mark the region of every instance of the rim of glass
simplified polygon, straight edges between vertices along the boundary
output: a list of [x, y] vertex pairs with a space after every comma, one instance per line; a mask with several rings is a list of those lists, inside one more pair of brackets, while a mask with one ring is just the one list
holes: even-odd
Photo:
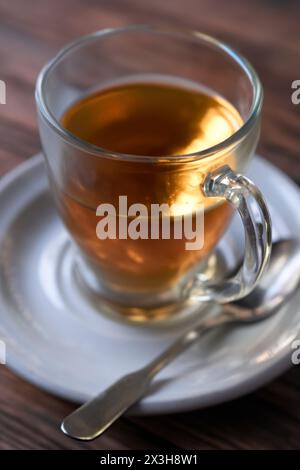
[[[53, 129], [57, 131], [64, 140], [83, 151], [91, 155], [130, 161], [143, 161], [158, 162], [162, 161], [175, 162], [183, 160], [196, 160], [208, 157], [240, 142], [246, 135], [256, 118], [261, 108], [262, 102], [263, 92], [261, 83], [254, 69], [247, 59], [227, 44], [209, 35], [193, 30], [174, 28], [160, 28], [148, 25], [132, 25], [127, 27], [111, 28], [102, 29], [80, 37], [69, 43], [58, 52], [56, 56], [45, 65], [40, 72], [37, 79], [35, 96], [38, 108], [44, 118]], [[151, 33], [166, 34], [173, 34], [193, 37], [217, 49], [221, 52], [226, 53], [246, 74], [253, 88], [253, 95], [251, 107], [243, 125], [236, 130], [232, 135], [217, 144], [200, 151], [186, 154], [153, 156], [149, 155], [138, 155], [115, 152], [109, 150], [92, 144], [77, 137], [62, 126], [52, 113], [47, 104], [44, 98], [48, 77], [52, 70], [64, 57], [68, 53], [84, 43], [103, 37], [115, 34], [125, 33], [131, 31], [143, 31]]]

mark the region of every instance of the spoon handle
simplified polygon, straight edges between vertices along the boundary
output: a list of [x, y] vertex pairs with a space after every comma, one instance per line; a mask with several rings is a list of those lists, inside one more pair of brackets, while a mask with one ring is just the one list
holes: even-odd
[[226, 306], [225, 304], [223, 312], [215, 316], [205, 318], [197, 323], [193, 328], [189, 329], [177, 339], [166, 349], [146, 366], [143, 370], [147, 371], [150, 380], [160, 371], [187, 349], [200, 339], [201, 336], [210, 329], [232, 321], [232, 317], [227, 314]]
[[132, 373], [127, 374], [120, 379], [103, 392], [80, 407], [64, 419], [61, 426], [62, 431], [69, 436], [81, 440], [91, 440], [99, 436], [131, 406], [141, 398], [146, 393], [150, 383], [156, 374], [199, 339], [205, 332], [214, 327], [225, 323], [229, 321], [230, 317], [225, 313], [211, 318], [205, 319], [196, 327], [187, 331], [151, 362], [147, 366]]

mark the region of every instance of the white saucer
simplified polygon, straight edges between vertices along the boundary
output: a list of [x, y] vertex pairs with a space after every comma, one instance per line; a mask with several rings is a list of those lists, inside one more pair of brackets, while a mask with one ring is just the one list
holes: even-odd
[[[99, 314], [94, 307], [79, 297], [70, 280], [70, 243], [66, 232], [55, 211], [48, 190], [45, 170], [41, 154], [24, 163], [0, 180], [0, 338], [7, 343], [7, 365], [31, 382], [57, 395], [78, 402], [85, 400], [104, 389], [121, 375], [145, 364], [167, 345], [183, 328], [182, 322], [173, 323], [169, 328], [132, 326]], [[212, 332], [158, 375], [150, 394], [130, 411], [141, 414], [178, 412], [211, 405], [231, 399], [251, 391], [267, 382], [291, 366], [291, 344], [300, 332], [300, 293], [276, 316], [262, 323]], [[263, 190], [271, 211], [276, 237], [300, 237], [300, 191], [289, 179], [271, 165], [256, 157], [248, 174]], [[240, 226], [236, 219], [218, 249], [236, 257], [242, 253]]]

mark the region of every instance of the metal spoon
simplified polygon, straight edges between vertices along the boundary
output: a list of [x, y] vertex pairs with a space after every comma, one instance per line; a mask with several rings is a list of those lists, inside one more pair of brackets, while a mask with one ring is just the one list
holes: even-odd
[[294, 240], [285, 240], [273, 243], [271, 259], [268, 269], [258, 286], [246, 297], [240, 301], [224, 305], [222, 312], [218, 315], [204, 319], [191, 329], [187, 331], [162, 353], [145, 367], [122, 377], [106, 390], [80, 407], [64, 419], [61, 426], [62, 431], [69, 436], [82, 440], [92, 440], [100, 435], [132, 405], [145, 395], [154, 376], [179, 355], [197, 341], [206, 332], [212, 328], [229, 323], [246, 323], [264, 320], [277, 312], [280, 308], [291, 296], [298, 287], [300, 280], [300, 243]]

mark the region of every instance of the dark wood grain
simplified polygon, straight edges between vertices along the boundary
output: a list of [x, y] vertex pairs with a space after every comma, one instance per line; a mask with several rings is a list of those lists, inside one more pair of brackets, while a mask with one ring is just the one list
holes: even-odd
[[[262, 133], [259, 149], [260, 153], [283, 170], [296, 181], [300, 183], [300, 107], [291, 103], [291, 81], [300, 78], [300, 2], [295, 0], [253, 0], [246, 2], [238, 0], [175, 0], [171, 1], [151, 0], [99, 0], [0, 0], [0, 78], [7, 82], [7, 104], [0, 107], [0, 175], [4, 173], [39, 150], [40, 146], [36, 124], [34, 98], [34, 82], [40, 68], [64, 43], [79, 35], [104, 27], [136, 23], [151, 23], [181, 25], [205, 31], [229, 42], [247, 56], [257, 69], [265, 89], [265, 101]], [[0, 449], [164, 449], [173, 448], [196, 449], [300, 449], [300, 368], [295, 368], [268, 386], [244, 398], [207, 410], [170, 416], [120, 419], [100, 440], [86, 444], [69, 440], [59, 432], [60, 418], [70, 412], [73, 406], [38, 389], [19, 378], [0, 365]]]

